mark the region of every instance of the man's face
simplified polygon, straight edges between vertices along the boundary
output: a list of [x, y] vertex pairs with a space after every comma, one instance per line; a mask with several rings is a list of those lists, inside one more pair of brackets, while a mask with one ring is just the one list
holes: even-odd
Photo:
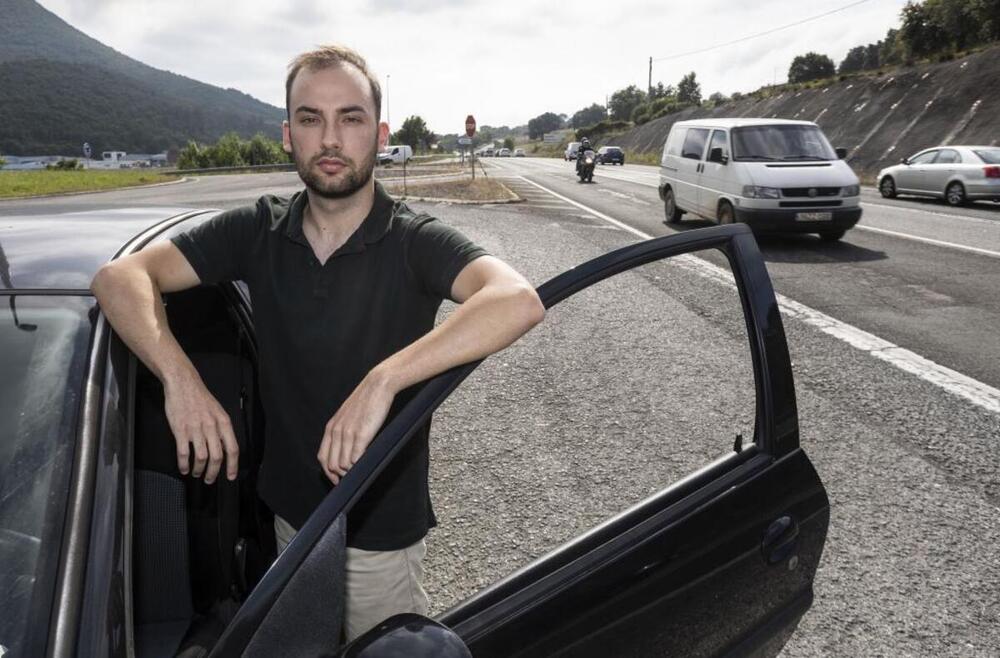
[[290, 120], [283, 123], [283, 144], [285, 151], [293, 155], [299, 176], [313, 193], [331, 199], [349, 197], [367, 185], [371, 179], [378, 150], [385, 145], [388, 137], [388, 125], [376, 123], [376, 110], [368, 81], [362, 73], [353, 66], [346, 65], [314, 71], [301, 70], [293, 82], [289, 97]]

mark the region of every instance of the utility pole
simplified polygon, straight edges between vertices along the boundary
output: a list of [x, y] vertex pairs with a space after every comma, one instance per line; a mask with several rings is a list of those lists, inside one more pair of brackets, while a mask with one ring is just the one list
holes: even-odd
[[650, 55], [649, 62], [648, 88], [648, 96], [652, 96], [652, 69], [653, 59]]

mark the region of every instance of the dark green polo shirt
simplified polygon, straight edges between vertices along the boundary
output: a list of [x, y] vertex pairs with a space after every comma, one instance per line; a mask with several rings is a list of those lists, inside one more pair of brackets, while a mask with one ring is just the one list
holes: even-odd
[[[173, 239], [205, 285], [227, 280], [245, 280], [251, 293], [260, 360], [260, 386], [266, 422], [264, 458], [259, 479], [259, 494], [274, 512], [299, 528], [332, 487], [316, 458], [326, 424], [371, 368], [431, 330], [442, 300], [449, 297], [452, 283], [463, 267], [486, 252], [455, 230], [390, 198], [378, 183], [373, 208], [358, 230], [321, 266], [302, 231], [303, 211], [309, 199], [304, 191], [287, 198], [264, 196], [253, 206], [228, 211]], [[416, 542], [436, 523], [428, 494], [428, 424], [416, 434], [353, 508], [348, 518], [348, 545], [368, 550], [396, 550]], [[416, 391], [409, 389], [398, 394], [388, 417], [392, 419]]]

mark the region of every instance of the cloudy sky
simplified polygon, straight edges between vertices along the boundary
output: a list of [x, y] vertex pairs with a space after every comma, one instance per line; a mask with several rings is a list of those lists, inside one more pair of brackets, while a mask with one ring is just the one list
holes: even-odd
[[420, 114], [437, 133], [461, 132], [466, 114], [474, 114], [481, 125], [521, 125], [544, 111], [571, 114], [630, 84], [646, 87], [649, 57], [654, 57], [653, 83], [675, 84], [686, 72], [695, 71], [705, 97], [716, 90], [729, 94], [784, 80], [792, 57], [812, 50], [826, 54], [838, 63], [850, 47], [880, 40], [890, 27], [898, 27], [899, 12], [907, 0], [868, 0], [827, 17], [704, 53], [674, 57], [780, 27], [857, 2], [853, 0], [758, 0], [752, 3], [729, 0], [578, 0], [574, 2], [511, 0], [282, 0], [39, 0], [42, 5], [88, 35], [142, 62], [222, 87], [233, 87], [281, 107], [286, 63], [299, 52], [321, 43], [340, 42], [361, 51], [387, 88], [388, 113], [394, 130], [407, 115]]

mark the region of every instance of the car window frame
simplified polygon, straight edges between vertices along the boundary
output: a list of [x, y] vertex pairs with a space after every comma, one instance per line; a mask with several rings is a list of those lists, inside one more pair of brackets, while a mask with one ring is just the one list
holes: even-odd
[[[756, 395], [753, 443], [745, 450], [736, 452], [675, 484], [674, 493], [683, 493], [685, 486], [697, 486], [700, 477], [718, 477], [720, 468], [733, 472], [745, 464], [759, 469], [799, 449], [799, 428], [790, 356], [772, 284], [750, 228], [737, 224], [655, 238], [623, 247], [566, 271], [538, 287], [537, 292], [547, 309], [600, 281], [652, 262], [710, 249], [720, 250], [730, 262], [747, 329]], [[451, 369], [423, 383], [411, 401], [374, 437], [362, 457], [323, 500], [241, 606], [212, 652], [242, 653], [299, 568], [342, 515], [348, 512], [379, 474], [466, 377], [481, 364], [480, 360]]]
[[[936, 148], [926, 150], [919, 153], [908, 160], [908, 164], [913, 165], [925, 165], [934, 164], [941, 150]], [[934, 156], [929, 161], [925, 162], [917, 162], [916, 159], [929, 154]]]

